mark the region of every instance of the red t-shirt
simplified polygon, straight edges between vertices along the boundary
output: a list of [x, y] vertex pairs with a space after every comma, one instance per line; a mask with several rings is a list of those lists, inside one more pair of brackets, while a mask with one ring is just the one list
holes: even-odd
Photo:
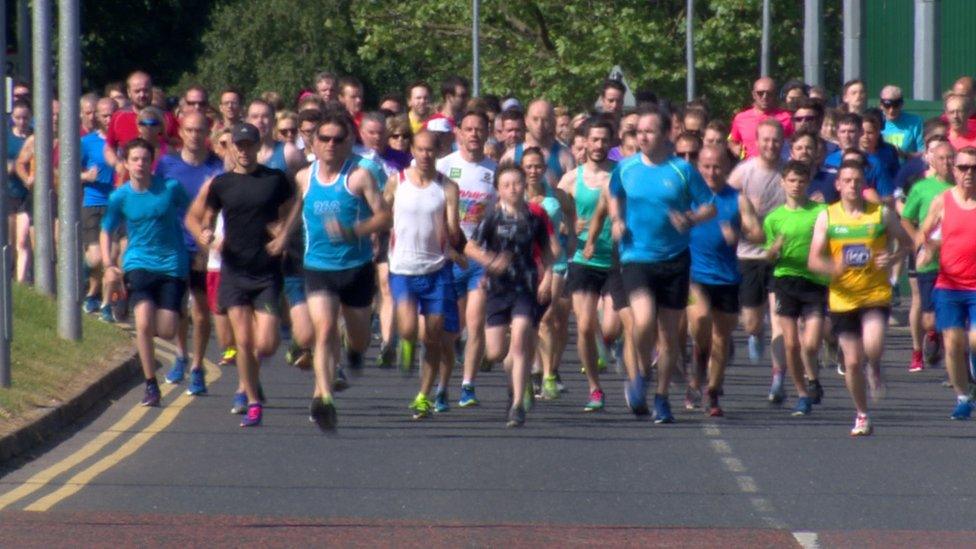
[[730, 141], [742, 144], [744, 151], [743, 158], [750, 158], [759, 155], [756, 132], [759, 125], [764, 121], [771, 118], [777, 119], [784, 128], [784, 138], [789, 138], [794, 131], [790, 111], [779, 109], [767, 112], [761, 111], [753, 106], [738, 113], [733, 120], [730, 135]]
[[[137, 122], [137, 113], [132, 108], [114, 112], [112, 116], [106, 135], [106, 144], [114, 149], [117, 149], [139, 136]], [[167, 110], [164, 114], [164, 140], [170, 142], [178, 141], [178, 131], [179, 125], [175, 116]]]
[[950, 130], [947, 136], [950, 143], [956, 151], [966, 147], [976, 147], [976, 130], [970, 125], [966, 134], [955, 134]]

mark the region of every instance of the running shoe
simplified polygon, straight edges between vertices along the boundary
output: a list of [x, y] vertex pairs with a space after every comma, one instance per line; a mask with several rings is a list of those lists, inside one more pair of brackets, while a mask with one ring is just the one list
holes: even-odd
[[530, 410], [534, 407], [535, 401], [535, 392], [531, 386], [526, 386], [523, 396], [523, 401], [522, 405], [525, 410]]
[[263, 408], [259, 402], [254, 404], [249, 404], [245, 415], [240, 424], [241, 427], [255, 427], [261, 425]]
[[247, 411], [248, 405], [248, 401], [246, 393], [242, 392], [236, 392], [234, 395], [233, 404], [231, 410], [231, 414], [243, 414]]
[[218, 364], [220, 366], [232, 366], [236, 365], [236, 360], [237, 352], [236, 347], [232, 346], [228, 346], [224, 351]]
[[467, 383], [463, 383], [461, 386], [460, 396], [458, 404], [462, 408], [477, 406], [479, 403], [475, 393], [475, 389], [474, 385]]
[[541, 397], [543, 380], [543, 374], [540, 372], [536, 373], [532, 373], [530, 376], [531, 382], [531, 390], [533, 395]]
[[658, 424], [673, 423], [674, 421], [674, 417], [671, 411], [669, 400], [667, 395], [655, 394], [654, 401], [654, 423]]
[[560, 374], [558, 371], [553, 375], [555, 375], [556, 381], [556, 385], [559, 392], [560, 393], [564, 393], [568, 392], [568, 391], [563, 383], [562, 383]]
[[190, 374], [190, 381], [186, 393], [191, 396], [197, 396], [207, 394], [207, 389], [205, 381], [205, 372], [202, 367], [195, 369], [191, 369]]
[[418, 394], [408, 408], [413, 411], [412, 419], [417, 420], [426, 418], [430, 416], [432, 407], [431, 403], [427, 396], [422, 393], [418, 393]]
[[86, 314], [93, 314], [99, 311], [100, 307], [100, 299], [96, 296], [90, 295], [85, 297], [83, 304], [83, 312]]
[[773, 379], [769, 390], [768, 401], [772, 404], [781, 404], [785, 399], [785, 392], [784, 381], [782, 372], [777, 372], [773, 374]]
[[588, 401], [584, 407], [584, 412], [591, 412], [603, 410], [605, 405], [605, 397], [603, 391], [600, 389], [596, 389], [591, 392]]
[[524, 426], [526, 413], [524, 408], [516, 406], [510, 409], [508, 415], [508, 419], [506, 425], [507, 428], [516, 428]]
[[389, 342], [382, 342], [380, 348], [376, 362], [376, 366], [384, 369], [393, 367], [396, 360], [396, 348]]
[[883, 399], [885, 397], [887, 389], [887, 385], [882, 373], [880, 363], [877, 367], [867, 366], [867, 376], [869, 388], [869, 395], [872, 401], [876, 403]]
[[353, 376], [357, 376], [361, 374], [364, 366], [364, 354], [354, 351], [347, 350], [345, 354], [348, 367]]
[[306, 371], [311, 369], [313, 365], [312, 361], [313, 359], [312, 353], [310, 349], [306, 349], [299, 349], [298, 353], [293, 358], [292, 365], [300, 370]]
[[612, 357], [615, 365], [615, 372], [620, 375], [624, 369], [624, 357], [623, 359], [624, 349], [623, 338], [618, 338], [614, 343], [611, 350]]
[[344, 368], [340, 366], [336, 369], [336, 373], [335, 378], [333, 385], [333, 390], [337, 392], [343, 391], [349, 388], [350, 385], [347, 377], [345, 373]]
[[598, 336], [596, 339], [598, 355], [597, 362], [597, 366], [598, 372], [602, 373], [606, 370], [609, 363], [612, 359], [611, 353], [605, 341], [602, 337]]
[[407, 376], [412, 374], [414, 367], [414, 352], [415, 348], [414, 343], [406, 340], [400, 340], [399, 347], [399, 368], [402, 375]]
[[446, 389], [438, 389], [435, 394], [434, 405], [433, 409], [435, 413], [441, 413], [449, 411], [450, 407], [448, 401], [448, 395]]
[[800, 396], [791, 414], [796, 417], [800, 417], [810, 415], [812, 411], [813, 398], [809, 396], [804, 397]]
[[145, 407], [157, 407], [160, 405], [161, 395], [158, 383], [154, 380], [148, 380], [145, 385], [144, 396], [140, 404]]
[[335, 431], [337, 424], [337, 419], [336, 410], [332, 396], [325, 396], [321, 397], [313, 397], [310, 408], [310, 418], [318, 427], [322, 432], [331, 432]]
[[110, 304], [106, 304], [101, 307], [99, 317], [101, 321], [108, 323], [116, 323], [117, 321], [114, 314], [112, 306]]
[[748, 338], [748, 353], [750, 361], [754, 364], [758, 363], [762, 360], [764, 353], [764, 341], [762, 337], [754, 335], [750, 335]]
[[684, 406], [686, 410], [695, 410], [701, 407], [702, 395], [700, 389], [695, 389], [689, 386], [686, 390], [684, 402]]
[[807, 382], [807, 390], [811, 398], [812, 404], [820, 405], [824, 395], [824, 391], [819, 379], [815, 379]]
[[559, 398], [560, 394], [557, 384], [555, 375], [544, 376], [542, 385], [541, 398], [544, 400], [554, 400]]
[[856, 416], [854, 426], [851, 431], [851, 436], [866, 436], [871, 435], [873, 430], [870, 419], [867, 414], [858, 413]]
[[177, 384], [182, 382], [185, 376], [185, 371], [188, 364], [188, 357], [182, 356], [184, 357], [176, 357], [171, 368], [164, 378], [166, 383], [173, 384]]
[[941, 352], [941, 346], [939, 337], [935, 331], [931, 331], [926, 333], [923, 339], [922, 349], [925, 364], [933, 365], [939, 363]]
[[963, 401], [958, 401], [949, 419], [958, 420], [968, 420], [971, 416], [973, 408], [973, 404], [971, 400], [967, 400]]
[[923, 359], [923, 350], [913, 350], [912, 355], [911, 362], [908, 371], [911, 373], [922, 372], [925, 368], [925, 362]]
[[625, 401], [633, 414], [636, 416], [644, 416], [649, 414], [649, 410], [647, 405], [646, 392], [646, 380], [642, 376], [637, 376], [636, 380], [625, 380]]
[[706, 412], [709, 417], [724, 417], [724, 412], [719, 404], [719, 391], [710, 390], [707, 391], [708, 399], [708, 404]]

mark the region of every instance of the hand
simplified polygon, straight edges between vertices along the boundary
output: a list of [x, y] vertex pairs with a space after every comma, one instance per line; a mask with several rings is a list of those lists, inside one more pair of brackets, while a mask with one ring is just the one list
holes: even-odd
[[80, 179], [85, 182], [91, 182], [95, 181], [98, 175], [99, 171], [96, 166], [93, 166], [87, 170], [83, 171], [80, 175]]
[[812, 201], [821, 203], [825, 203], [825, 199], [823, 193], [820, 191], [816, 191], [809, 197]]
[[493, 257], [485, 267], [488, 272], [496, 276], [506, 272], [511, 262], [511, 252], [503, 251]]
[[540, 305], [543, 305], [551, 303], [552, 297], [551, 278], [547, 276], [543, 278], [543, 280], [537, 290], [537, 300]]
[[584, 258], [588, 260], [591, 259], [595, 252], [595, 245], [591, 242], [588, 241], [585, 245], [582, 252]]
[[577, 217], [575, 230], [576, 234], [579, 234], [586, 230], [589, 224], [589, 220], [578, 218]]
[[110, 284], [120, 283], [123, 279], [123, 274], [120, 268], [116, 266], [112, 265], [105, 268], [103, 278], [105, 283]]
[[779, 235], [774, 241], [772, 245], [767, 249], [767, 254], [771, 259], [775, 259], [779, 257], [782, 249], [785, 243], [785, 239], [784, 235]]
[[669, 216], [671, 223], [679, 233], [687, 232], [693, 224], [692, 221], [686, 213], [669, 210]]
[[330, 237], [334, 241], [344, 241], [348, 242], [356, 239], [356, 237], [353, 229], [342, 226], [335, 218], [326, 223], [326, 230]]
[[875, 265], [880, 269], [886, 269], [893, 263], [894, 259], [894, 254], [886, 251], [876, 254], [874, 260]]
[[625, 235], [627, 230], [625, 225], [622, 220], [615, 220], [612, 225], [612, 237], [614, 241], [620, 242]]
[[279, 256], [284, 252], [287, 236], [282, 232], [270, 240], [265, 247], [268, 254], [273, 257]]
[[737, 234], [728, 221], [724, 221], [719, 223], [720, 229], [723, 237], [726, 242], [730, 246], [735, 245], [738, 238]]
[[198, 243], [205, 247], [209, 247], [214, 239], [214, 231], [210, 228], [203, 228], [199, 234], [197, 240]]

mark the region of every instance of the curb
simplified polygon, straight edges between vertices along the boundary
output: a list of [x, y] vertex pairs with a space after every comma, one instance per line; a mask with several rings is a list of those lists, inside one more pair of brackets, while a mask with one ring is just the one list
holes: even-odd
[[82, 416], [98, 402], [124, 382], [140, 371], [140, 367], [136, 351], [132, 349], [128, 355], [115, 366], [110, 368], [96, 381], [85, 387], [78, 388], [73, 395], [59, 405], [44, 412], [24, 426], [0, 439], [0, 464], [25, 453], [46, 441]]

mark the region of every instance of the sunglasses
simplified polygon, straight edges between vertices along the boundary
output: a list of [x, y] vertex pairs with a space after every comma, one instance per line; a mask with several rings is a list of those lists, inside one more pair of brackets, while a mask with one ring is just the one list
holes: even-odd
[[138, 125], [146, 127], [155, 127], [161, 125], [160, 121], [155, 119], [145, 119], [138, 121]]
[[676, 154], [686, 160], [690, 161], [697, 160], [699, 153], [698, 151], [689, 151], [685, 152], [677, 152]]
[[283, 135], [294, 135], [297, 133], [297, 129], [293, 128], [281, 128], [283, 129], [278, 129], [278, 132]]
[[206, 105], [208, 103], [205, 101], [200, 100], [202, 101], [185, 101], [186, 105], [191, 106], [201, 107]]
[[323, 143], [341, 143], [346, 140], [347, 135], [335, 136], [326, 135], [320, 134], [316, 135], [317, 140]]
[[405, 139], [409, 138], [409, 135], [400, 133], [393, 133], [395, 134], [390, 134], [389, 138], [394, 139]]
[[754, 92], [753, 93], [760, 97], [765, 97], [770, 95], [773, 93], [772, 90], [754, 90]]
[[962, 172], [969, 172], [971, 173], [976, 172], [976, 164], [956, 164], [955, 167], [958, 170]]
[[885, 108], [895, 108], [899, 107], [903, 105], [903, 99], [896, 99], [890, 100], [886, 99], [882, 99], [880, 102], [881, 106]]
[[817, 120], [817, 116], [793, 116], [792, 119], [795, 122], [802, 122], [800, 123], [809, 122], [813, 122]]

